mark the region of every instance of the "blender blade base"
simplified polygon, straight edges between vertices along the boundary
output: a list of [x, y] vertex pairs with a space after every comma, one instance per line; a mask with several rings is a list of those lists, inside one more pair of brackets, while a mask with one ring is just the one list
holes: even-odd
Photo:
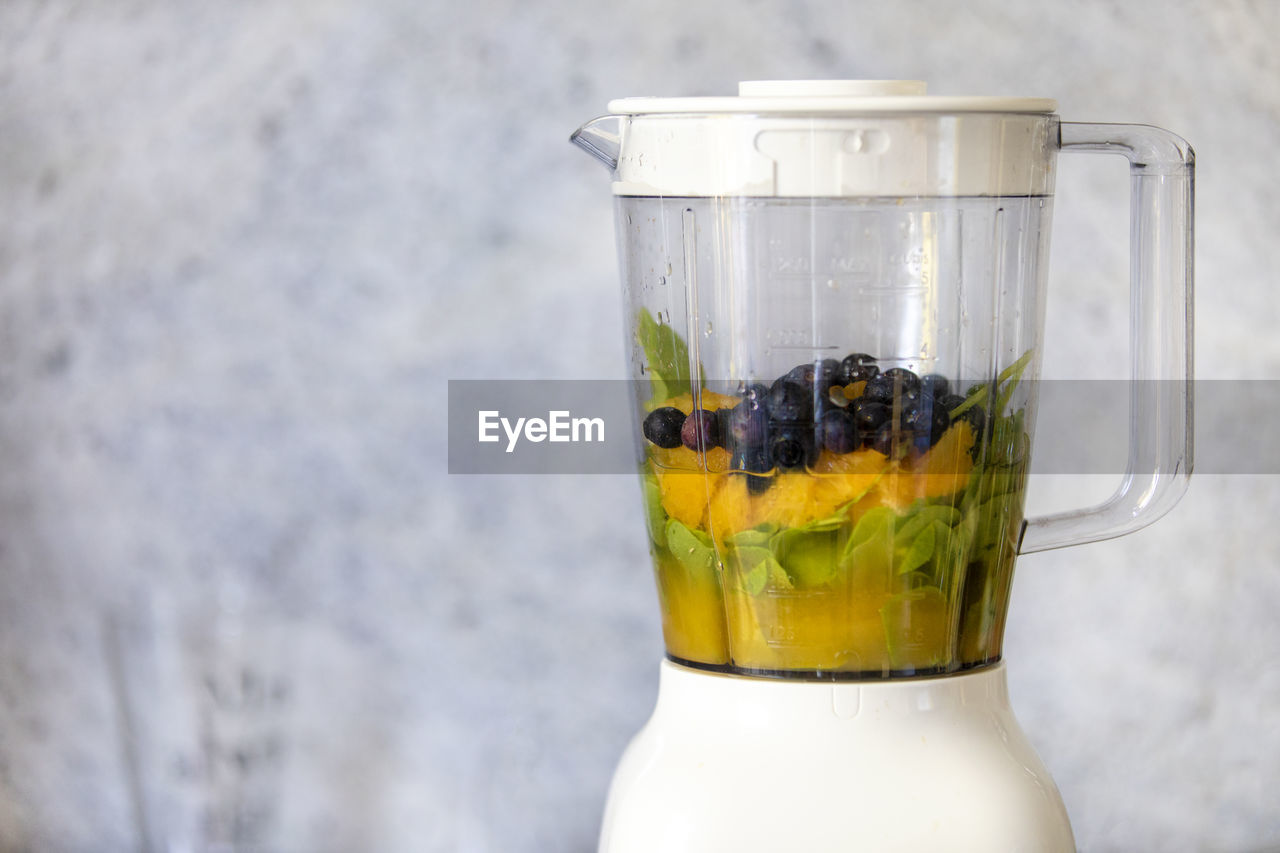
[[748, 678], [702, 672], [663, 661], [656, 711], [624, 753], [608, 794], [599, 853], [738, 853], [892, 851], [1075, 851], [1073, 837], [1059, 792], [1012, 715], [1003, 664], [955, 676], [871, 682], [811, 682]]

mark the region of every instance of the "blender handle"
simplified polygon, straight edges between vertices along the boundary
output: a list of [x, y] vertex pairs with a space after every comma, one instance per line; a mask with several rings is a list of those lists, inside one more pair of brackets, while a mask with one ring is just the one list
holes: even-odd
[[1193, 231], [1194, 153], [1188, 142], [1169, 132], [1152, 126], [1061, 122], [1059, 144], [1063, 152], [1098, 152], [1122, 154], [1129, 160], [1131, 180], [1130, 229], [1130, 334], [1131, 364], [1128, 462], [1124, 477], [1113, 495], [1096, 506], [1029, 519], [1024, 526], [1019, 552], [1028, 553], [1102, 540], [1136, 531], [1166, 514], [1185, 493], [1193, 465]]

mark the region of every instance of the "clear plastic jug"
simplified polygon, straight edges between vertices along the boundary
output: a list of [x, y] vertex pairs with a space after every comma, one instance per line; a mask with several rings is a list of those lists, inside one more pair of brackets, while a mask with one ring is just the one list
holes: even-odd
[[[725, 672], [804, 678], [888, 678], [953, 673], [998, 662], [1016, 555], [1123, 534], [1159, 518], [1181, 497], [1191, 470], [1191, 230], [1193, 153], [1183, 140], [1155, 127], [1062, 123], [1049, 99], [929, 96], [913, 81], [768, 81], [741, 84], [739, 97], [623, 99], [572, 137], [610, 168], [628, 329], [640, 471], [667, 653], [678, 663]], [[1023, 507], [1035, 415], [1055, 164], [1059, 151], [1113, 151], [1130, 159], [1132, 180], [1132, 378], [1129, 467], [1114, 496], [1095, 508], [1024, 520]]]

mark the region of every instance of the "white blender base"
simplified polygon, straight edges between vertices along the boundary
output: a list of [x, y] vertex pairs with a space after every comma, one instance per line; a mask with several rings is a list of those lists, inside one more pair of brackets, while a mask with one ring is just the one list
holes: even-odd
[[725, 676], [662, 662], [656, 711], [624, 752], [608, 795], [599, 853], [850, 853], [866, 851], [973, 851], [979, 853], [1076, 850], [1066, 811], [1055, 785], [1012, 715], [1003, 663], [969, 674], [920, 679], [867, 682], [810, 682]]

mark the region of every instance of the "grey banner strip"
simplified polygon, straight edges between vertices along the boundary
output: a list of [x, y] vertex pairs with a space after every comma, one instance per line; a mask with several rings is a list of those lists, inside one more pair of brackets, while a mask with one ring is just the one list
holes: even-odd
[[[607, 474], [634, 473], [641, 457], [640, 406], [649, 397], [649, 383], [624, 380], [450, 380], [448, 384], [448, 461], [450, 474]], [[1125, 381], [1047, 380], [1022, 383], [1015, 403], [1023, 402], [1033, 390], [1038, 398], [1033, 439], [1032, 474], [1123, 474], [1127, 465], [1129, 407], [1132, 396], [1181, 391], [1182, 383], [1146, 383], [1140, 386]], [[1205, 474], [1280, 474], [1280, 380], [1201, 380], [1194, 383], [1195, 415], [1195, 472]], [[710, 387], [732, 388], [730, 383], [709, 382]]]

